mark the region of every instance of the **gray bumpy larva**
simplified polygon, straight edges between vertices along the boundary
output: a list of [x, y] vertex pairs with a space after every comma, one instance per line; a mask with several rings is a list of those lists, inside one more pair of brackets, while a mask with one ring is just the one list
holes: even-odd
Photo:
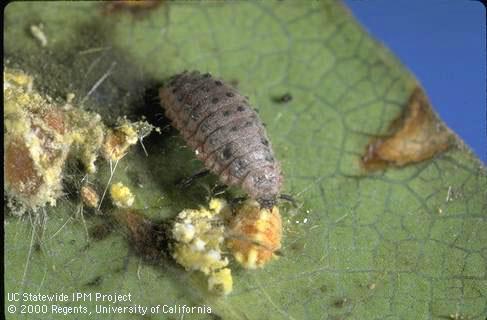
[[240, 186], [252, 199], [256, 199], [264, 208], [274, 205], [282, 185], [282, 178], [279, 164], [274, 157], [273, 151], [264, 127], [257, 114], [249, 105], [247, 98], [241, 95], [236, 89], [213, 77], [209, 73], [201, 74], [197, 71], [185, 72], [172, 77], [167, 85], [160, 89], [161, 104], [165, 109], [165, 114], [171, 121], [173, 126], [178, 129], [187, 143], [209, 170], [220, 177], [222, 183], [232, 186]]

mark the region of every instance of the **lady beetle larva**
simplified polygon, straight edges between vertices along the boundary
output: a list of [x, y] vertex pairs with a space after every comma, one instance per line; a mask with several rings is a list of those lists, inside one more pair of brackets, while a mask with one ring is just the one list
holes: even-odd
[[243, 96], [234, 88], [220, 80], [213, 78], [209, 73], [201, 74], [197, 71], [185, 72], [172, 77], [168, 85], [161, 88], [160, 93], [161, 103], [165, 109], [165, 114], [172, 122], [173, 126], [178, 129], [187, 143], [195, 152], [198, 158], [203, 161], [207, 169], [217, 175], [224, 184], [232, 186], [239, 186], [253, 199], [257, 200], [263, 208], [271, 208], [275, 203], [282, 185], [282, 177], [279, 164], [276, 160], [264, 127], [257, 114], [250, 106], [247, 98]]

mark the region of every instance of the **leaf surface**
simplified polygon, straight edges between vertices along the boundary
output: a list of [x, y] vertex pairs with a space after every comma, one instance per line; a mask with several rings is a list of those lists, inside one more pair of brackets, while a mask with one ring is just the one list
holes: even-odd
[[[77, 197], [64, 197], [57, 206], [19, 218], [8, 214], [5, 219], [5, 292], [60, 293], [93, 293], [132, 293], [132, 302], [118, 306], [138, 304], [142, 306], [170, 305], [211, 306], [214, 315], [185, 314], [185, 319], [447, 319], [454, 314], [470, 319], [484, 319], [487, 313], [487, 178], [482, 164], [458, 140], [449, 150], [423, 162], [366, 173], [359, 163], [372, 135], [386, 135], [392, 121], [402, 113], [418, 82], [388, 51], [364, 32], [344, 6], [334, 1], [198, 2], [166, 2], [154, 9], [133, 13], [122, 10], [105, 13], [100, 3], [66, 2], [51, 3], [13, 2], [5, 9], [5, 63], [35, 75], [35, 87], [59, 101], [70, 91], [76, 94], [75, 102], [100, 113], [109, 125], [119, 116], [144, 115], [153, 120], [164, 111], [143, 99], [147, 88], [185, 69], [207, 71], [236, 85], [260, 112], [285, 175], [285, 192], [299, 200], [299, 210], [283, 205], [284, 233], [283, 256], [260, 271], [247, 271], [234, 267], [234, 293], [222, 299], [207, 294], [205, 279], [168, 263], [150, 265], [132, 252], [124, 234], [115, 230], [99, 241], [93, 231], [105, 218], [81, 212]], [[181, 209], [206, 204], [207, 189], [216, 181], [213, 176], [183, 192], [174, 187], [175, 180], [187, 176], [201, 166], [175, 131], [164, 131], [162, 135], [154, 134], [145, 141], [148, 157], [138, 145], [120, 161], [113, 179], [128, 184], [136, 195], [136, 207], [154, 219], [174, 217]], [[30, 25], [42, 23], [49, 44], [43, 48], [28, 32]], [[110, 174], [108, 164], [100, 162], [94, 183], [104, 187]], [[85, 306], [94, 313], [98, 301], [70, 301], [62, 306]], [[142, 319], [141, 314], [103, 314], [104, 319]], [[44, 316], [51, 319], [79, 319], [91, 316], [69, 313]], [[144, 319], [180, 319], [180, 313], [148, 315]], [[15, 314], [9, 318], [40, 319], [40, 314]], [[274, 98], [290, 92], [293, 100], [278, 104]], [[107, 74], [103, 82], [90, 91]]]

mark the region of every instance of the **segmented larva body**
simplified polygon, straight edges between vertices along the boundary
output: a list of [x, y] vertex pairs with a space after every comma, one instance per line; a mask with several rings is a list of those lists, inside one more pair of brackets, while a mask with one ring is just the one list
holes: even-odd
[[264, 127], [257, 114], [249, 105], [247, 98], [243, 96], [234, 88], [220, 80], [213, 78], [209, 73], [201, 74], [197, 71], [180, 73], [172, 77], [168, 85], [160, 89], [160, 96], [162, 105], [165, 109], [166, 116], [172, 121], [172, 125], [178, 129], [187, 143], [195, 152], [197, 156], [211, 172], [219, 176], [222, 183], [231, 186], [240, 186], [252, 199], [256, 199], [262, 206], [269, 207], [273, 205], [280, 192], [282, 181], [280, 167], [274, 156], [273, 151]]

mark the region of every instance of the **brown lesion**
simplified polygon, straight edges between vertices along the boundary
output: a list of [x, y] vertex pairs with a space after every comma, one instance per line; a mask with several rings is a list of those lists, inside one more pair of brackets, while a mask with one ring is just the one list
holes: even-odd
[[117, 209], [112, 215], [117, 223], [122, 229], [135, 253], [140, 256], [146, 261], [150, 263], [156, 263], [169, 256], [168, 252], [172, 239], [170, 231], [170, 224], [166, 221], [157, 222], [150, 219], [141, 212], [137, 210], [129, 209]]
[[156, 8], [164, 2], [164, 0], [113, 0], [111, 1], [104, 1], [103, 8], [103, 12], [106, 14], [112, 14], [119, 11], [128, 11], [134, 14], [140, 14], [143, 12], [151, 10]]
[[32, 159], [28, 148], [22, 140], [18, 138], [14, 138], [6, 145], [5, 152], [5, 182], [9, 188], [20, 194], [31, 195], [35, 195], [43, 181], [42, 177], [38, 174], [34, 165], [34, 160]]
[[441, 123], [433, 111], [431, 105], [421, 87], [416, 87], [413, 91], [402, 114], [390, 124], [387, 136], [378, 138], [376, 136], [366, 147], [365, 153], [362, 157], [361, 162], [362, 166], [368, 171], [381, 170], [391, 165], [399, 167], [427, 160], [446, 150], [452, 145], [453, 135], [445, 125]]

